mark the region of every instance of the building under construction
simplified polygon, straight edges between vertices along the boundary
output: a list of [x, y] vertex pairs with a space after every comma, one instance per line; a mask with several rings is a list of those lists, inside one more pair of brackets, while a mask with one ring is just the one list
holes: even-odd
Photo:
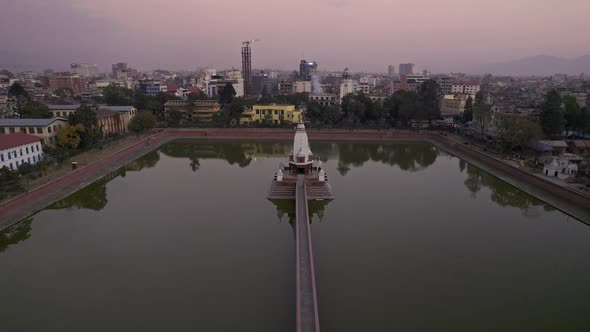
[[242, 48], [241, 52], [242, 58], [242, 74], [244, 81], [244, 92], [246, 96], [251, 95], [252, 89], [252, 59], [251, 44], [258, 40], [250, 40], [242, 42]]

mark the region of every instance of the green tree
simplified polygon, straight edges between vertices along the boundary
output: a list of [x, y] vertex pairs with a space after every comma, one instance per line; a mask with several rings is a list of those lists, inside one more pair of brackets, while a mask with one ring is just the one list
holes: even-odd
[[119, 87], [114, 85], [109, 85], [103, 89], [103, 96], [105, 101], [108, 105], [123, 106], [133, 105], [132, 94], [132, 90], [123, 87]]
[[219, 96], [219, 100], [221, 105], [229, 104], [231, 103], [233, 98], [236, 96], [236, 92], [232, 84], [228, 82], [222, 90], [220, 95]]
[[80, 132], [81, 143], [79, 144], [83, 147], [89, 146], [95, 143], [100, 137], [100, 130], [98, 126], [98, 122], [97, 115], [95, 109], [91, 106], [86, 104], [82, 104], [75, 113], [71, 114], [69, 121], [70, 125], [74, 126], [80, 124], [83, 126], [83, 132]]
[[22, 118], [51, 118], [52, 114], [49, 111], [48, 106], [43, 103], [36, 101], [28, 101], [23, 107], [21, 115]]
[[462, 122], [465, 123], [472, 121], [473, 117], [473, 111], [474, 107], [473, 104], [473, 100], [471, 96], [469, 96], [466, 101], [465, 109], [462, 116]]
[[30, 100], [30, 97], [26, 90], [19, 84], [17, 83], [13, 83], [10, 87], [8, 91], [8, 95], [11, 96], [22, 97], [27, 100]]
[[556, 137], [560, 137], [564, 131], [565, 123], [564, 115], [561, 109], [561, 104], [562, 100], [559, 94], [556, 90], [553, 90], [548, 93], [540, 115], [540, 123], [542, 128], [545, 135], [551, 138]]
[[439, 99], [438, 95], [439, 87], [437, 82], [433, 80], [427, 80], [421, 84], [418, 94], [421, 100], [421, 107], [420, 109], [421, 117], [425, 119], [432, 120], [440, 118], [440, 114]]
[[516, 116], [504, 116], [501, 123], [502, 129], [501, 133], [501, 138], [506, 148], [512, 150], [515, 148], [521, 148], [527, 146], [530, 141], [539, 139], [542, 135], [542, 129], [538, 123], [515, 115]]
[[84, 131], [84, 127], [81, 123], [76, 125], [67, 125], [57, 130], [57, 137], [58, 145], [65, 148], [70, 149], [76, 149], [79, 147], [81, 140], [81, 135]]
[[584, 116], [575, 97], [573, 96], [566, 96], [562, 99], [565, 106], [565, 112], [564, 116], [565, 120], [565, 127], [574, 134], [578, 131], [583, 129], [584, 125]]
[[146, 111], [139, 111], [131, 120], [129, 126], [129, 130], [139, 134], [150, 130], [154, 128], [156, 124], [156, 120], [154, 115], [150, 112]]

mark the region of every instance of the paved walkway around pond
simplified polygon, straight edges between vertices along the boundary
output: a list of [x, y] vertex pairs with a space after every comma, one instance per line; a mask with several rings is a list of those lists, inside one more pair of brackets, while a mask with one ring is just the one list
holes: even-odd
[[151, 151], [166, 142], [172, 139], [166, 135], [159, 133], [123, 147], [119, 146], [118, 150], [108, 155], [104, 156], [100, 159], [87, 165], [81, 165], [78, 169], [66, 171], [58, 177], [14, 198], [0, 202], [0, 230], [5, 229], [34, 214], [66, 196], [79, 190], [110, 173]]
[[305, 184], [303, 175], [299, 175], [296, 190], [296, 220], [295, 224], [296, 242], [296, 309], [296, 332], [319, 332], [319, 318], [317, 304], [317, 296], [315, 280], [315, 274], [311, 241], [311, 236], [309, 224], [309, 217], [307, 199]]

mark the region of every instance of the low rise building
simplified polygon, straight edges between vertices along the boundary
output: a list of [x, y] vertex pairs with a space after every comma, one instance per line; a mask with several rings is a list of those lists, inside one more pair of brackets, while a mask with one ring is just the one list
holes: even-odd
[[194, 102], [181, 100], [170, 100], [164, 104], [165, 114], [166, 118], [170, 118], [172, 112], [177, 111], [181, 113], [183, 121], [190, 122], [210, 122], [213, 120], [213, 116], [221, 110], [219, 102], [216, 100], [195, 100]]
[[267, 121], [273, 124], [280, 124], [285, 122], [292, 123], [298, 123], [302, 121], [303, 111], [297, 108], [293, 105], [280, 105], [273, 104], [269, 105], [253, 105], [251, 109], [243, 112], [242, 117], [240, 120], [240, 124], [251, 124], [251, 123]]
[[571, 152], [582, 156], [588, 153], [590, 153], [590, 140], [572, 140], [568, 142], [569, 149], [567, 149]]
[[445, 95], [441, 101], [440, 108], [441, 117], [445, 118], [457, 116], [462, 115], [465, 110], [466, 103], [469, 96], [462, 94], [455, 95]]
[[452, 94], [466, 94], [474, 96], [475, 95], [480, 91], [480, 84], [477, 82], [463, 82], [459, 83], [456, 83], [452, 85]]
[[45, 86], [54, 91], [60, 89], [64, 89], [71, 90], [74, 95], [79, 94], [86, 90], [86, 78], [79, 75], [65, 72], [60, 73], [55, 73], [51, 75], [47, 76], [41, 78], [41, 81]]
[[293, 92], [296, 93], [311, 93], [312, 91], [312, 81], [302, 81], [298, 80], [293, 83]]
[[123, 133], [127, 131], [127, 126], [125, 126], [122, 118], [120, 114], [111, 110], [107, 109], [97, 109], [96, 112], [99, 130], [103, 136], [115, 134], [119, 134]]
[[35, 164], [43, 159], [43, 152], [41, 144], [42, 139], [36, 136], [20, 132], [18, 133], [0, 135], [0, 168], [6, 167], [11, 170], [16, 170], [25, 163], [31, 164]]
[[279, 80], [278, 82], [278, 86], [279, 94], [284, 95], [288, 95], [293, 93], [294, 91], [294, 84], [293, 80], [289, 79], [285, 79], [283, 80]]
[[337, 104], [338, 100], [337, 96], [335, 94], [321, 93], [314, 93], [309, 95], [309, 99], [310, 101], [314, 101], [318, 103], [323, 106], [333, 106]]
[[578, 170], [578, 165], [565, 157], [552, 157], [550, 161], [545, 164], [543, 170], [543, 174], [550, 177], [556, 177], [562, 180], [566, 180], [570, 178], [575, 178], [577, 174]]
[[0, 119], [0, 139], [1, 141], [3, 139], [1, 135], [3, 134], [26, 133], [40, 138], [45, 145], [55, 145], [57, 140], [56, 135], [57, 130], [67, 125], [69, 123], [63, 118], [52, 118], [50, 119]]

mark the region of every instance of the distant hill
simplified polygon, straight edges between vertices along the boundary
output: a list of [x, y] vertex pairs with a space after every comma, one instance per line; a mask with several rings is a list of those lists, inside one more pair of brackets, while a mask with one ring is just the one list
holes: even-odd
[[534, 75], [541, 76], [546, 76], [560, 73], [572, 75], [577, 75], [583, 72], [590, 75], [590, 55], [586, 55], [572, 59], [543, 55], [539, 55], [512, 61], [488, 64], [473, 68], [469, 72], [478, 73], [490, 73], [496, 75], [516, 75], [527, 76]]

